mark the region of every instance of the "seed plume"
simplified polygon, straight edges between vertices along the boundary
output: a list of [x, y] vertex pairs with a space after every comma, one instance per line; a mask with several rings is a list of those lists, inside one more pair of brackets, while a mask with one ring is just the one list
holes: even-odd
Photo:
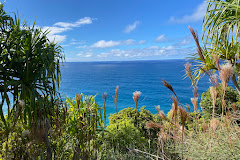
[[221, 65], [220, 70], [220, 77], [221, 83], [222, 83], [224, 88], [226, 88], [228, 84], [228, 82], [231, 76], [232, 77], [234, 73], [234, 70], [231, 64], [230, 63], [226, 63], [226, 64]]
[[[169, 83], [163, 79], [162, 81], [163, 85], [171, 91], [172, 91], [173, 95], [174, 94], [178, 101], [180, 103], [180, 101], [177, 96], [177, 95], [174, 90], [170, 83]], [[180, 105], [181, 105], [182, 104], [180, 104]]]
[[118, 96], [119, 86], [116, 86], [115, 94], [116, 100], [117, 102]]
[[197, 111], [198, 109], [198, 98], [196, 97], [192, 98], [191, 97], [191, 101], [194, 107], [194, 110]]
[[177, 114], [178, 108], [178, 103], [175, 97], [173, 95], [172, 98], [173, 102], [172, 107], [172, 121], [174, 117], [175, 119], [174, 118], [175, 122], [176, 123]]
[[146, 124], [146, 128], [152, 129], [150, 128], [158, 129], [163, 127], [163, 126], [157, 123], [153, 122], [149, 121], [151, 122], [147, 122]]
[[155, 107], [158, 112], [159, 117], [162, 119], [167, 119], [167, 118], [163, 111], [160, 110], [160, 105], [159, 105]]
[[133, 92], [133, 97], [135, 104], [137, 110], [137, 104], [140, 97], [141, 93], [140, 91], [137, 91]]
[[210, 87], [210, 92], [213, 102], [213, 110], [212, 115], [214, 118], [215, 112], [215, 108], [217, 95], [217, 91], [215, 87], [211, 86], [213, 87]]
[[193, 93], [194, 97], [198, 97], [198, 87], [195, 85], [193, 86], [194, 90], [193, 88]]
[[79, 109], [79, 107], [81, 98], [81, 94], [76, 94], [75, 97], [76, 95], [77, 105]]
[[181, 107], [177, 108], [179, 109], [181, 120], [182, 126], [184, 127], [187, 117], [188, 114], [187, 113], [185, 109]]
[[164, 80], [162, 80], [163, 85], [174, 93], [175, 93], [172, 86], [171, 85], [171, 84]]
[[138, 126], [137, 120], [137, 115], [138, 117], [137, 113], [138, 114], [137, 108], [137, 104], [140, 97], [141, 93], [140, 91], [136, 91], [134, 92], [133, 93], [133, 98], [135, 103], [136, 111], [136, 116], [135, 117], [136, 123]]
[[204, 56], [203, 56], [201, 47], [200, 46], [198, 37], [197, 32], [195, 32], [193, 28], [189, 26], [190, 27], [188, 27], [196, 43], [197, 49], [198, 54], [200, 58], [201, 58], [204, 63], [206, 63], [205, 60]]
[[192, 72], [190, 63], [186, 63], [185, 66], [186, 73], [188, 77], [189, 77], [192, 82], [192, 85], [194, 83], [193, 76], [192, 77]]
[[119, 86], [116, 86], [115, 95], [115, 96], [116, 97], [112, 96], [114, 101], [116, 112], [117, 114], [117, 104], [118, 96]]
[[217, 74], [212, 74], [214, 75], [210, 75], [210, 80], [213, 86], [215, 87], [219, 86], [219, 84]]

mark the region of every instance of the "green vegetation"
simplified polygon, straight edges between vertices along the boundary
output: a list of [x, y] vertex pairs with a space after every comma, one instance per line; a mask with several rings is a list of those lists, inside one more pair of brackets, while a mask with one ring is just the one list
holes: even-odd
[[[210, 89], [208, 89], [205, 94], [205, 92], [204, 92], [201, 97], [201, 101], [200, 104], [204, 114], [206, 117], [210, 118], [211, 114], [212, 116], [213, 108], [212, 98], [211, 96]], [[227, 107], [228, 110], [232, 110], [232, 104], [240, 105], [240, 95], [239, 97], [238, 92], [231, 87], [227, 87], [226, 92], [225, 99]], [[222, 91], [218, 90], [218, 93], [216, 99], [216, 104], [215, 114], [220, 115], [222, 112], [222, 107], [221, 109], [222, 103], [220, 93]]]
[[[3, 141], [8, 141], [10, 134], [14, 133], [16, 123], [21, 122], [24, 128], [32, 130], [32, 133], [36, 133], [42, 127], [44, 127], [44, 141], [47, 148], [48, 159], [52, 159], [52, 154], [48, 134], [50, 113], [54, 112], [54, 101], [57, 96], [56, 89], [58, 87], [60, 79], [60, 73], [59, 62], [63, 59], [62, 50], [60, 46], [49, 41], [47, 37], [47, 32], [43, 32], [39, 29], [27, 26], [25, 22], [21, 23], [17, 15], [13, 18], [3, 10], [3, 5], [0, 4], [1, 25], [0, 42], [1, 40], [0, 53], [0, 68], [1, 72], [0, 77], [0, 90], [1, 94], [0, 113], [4, 134]], [[3, 111], [3, 106], [6, 102], [8, 109], [5, 117]], [[5, 149], [5, 157], [9, 156], [8, 153], [9, 147], [7, 143]], [[10, 107], [10, 95], [13, 97], [12, 102], [14, 103]], [[42, 124], [39, 127], [38, 123]]]
[[[184, 106], [180, 101], [171, 84], [163, 80], [163, 85], [173, 93], [172, 99], [173, 101], [172, 108], [166, 116], [160, 109], [160, 105], [156, 107], [158, 114], [152, 114], [143, 107], [138, 110], [138, 102], [141, 92], [137, 91], [133, 93], [135, 108], [127, 108], [117, 111], [118, 85], [115, 91], [114, 101], [117, 113], [110, 115], [107, 125], [106, 106], [107, 92], [103, 96], [104, 106], [99, 106], [94, 96], [87, 96], [83, 94], [76, 94], [75, 99], [67, 98], [63, 101], [57, 90], [60, 80], [60, 62], [64, 59], [61, 46], [49, 41], [47, 33], [33, 26], [29, 27], [16, 16], [14, 18], [3, 10], [3, 5], [0, 5], [0, 25], [1, 29], [0, 36], [1, 42], [0, 49], [0, 90], [1, 94], [0, 113], [0, 159], [72, 159], [77, 160], [84, 159], [240, 159], [240, 139], [239, 135], [240, 129], [239, 90], [238, 86], [239, 62], [238, 36], [230, 37], [230, 32], [238, 33], [238, 21], [239, 4], [238, 0], [222, 1], [210, 1], [204, 24], [204, 33], [203, 37], [206, 41], [201, 48], [196, 32], [190, 28], [197, 45], [197, 53], [193, 59], [198, 64], [193, 73], [191, 64], [186, 64], [186, 74], [192, 82], [193, 90], [192, 104], [194, 111], [190, 112], [190, 106]], [[202, 94], [199, 107], [197, 82], [203, 72], [208, 75], [213, 85], [209, 90]], [[228, 87], [229, 78], [232, 78], [235, 88]], [[4, 104], [8, 107], [6, 115], [2, 112]], [[217, 73], [219, 74], [220, 82], [218, 82]]]

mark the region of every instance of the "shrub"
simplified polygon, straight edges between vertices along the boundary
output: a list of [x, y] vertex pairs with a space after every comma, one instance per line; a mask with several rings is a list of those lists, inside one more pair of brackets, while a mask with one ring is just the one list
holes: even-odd
[[[210, 91], [210, 89], [209, 88], [206, 92], [202, 93], [200, 104], [202, 108], [202, 110], [206, 118], [208, 118], [212, 115], [213, 105], [211, 96]], [[228, 110], [229, 108], [230, 110], [231, 106], [233, 103], [240, 104], [240, 96], [239, 96], [237, 91], [231, 87], [227, 87], [225, 95], [225, 99]], [[215, 113], [220, 115], [222, 112], [222, 111], [221, 90], [218, 89], [217, 91], [218, 93], [216, 101], [215, 112]]]
[[[156, 151], [156, 142], [155, 138], [157, 138], [157, 131], [156, 131], [152, 129], [147, 129], [145, 126], [146, 122], [150, 121], [159, 122], [160, 120], [157, 114], [153, 114], [149, 111], [145, 109], [145, 106], [143, 106], [138, 113], [137, 122], [139, 123], [136, 123], [135, 114], [136, 116], [136, 109], [130, 108], [126, 108], [122, 110], [119, 111], [118, 114], [111, 114], [109, 118], [109, 124], [106, 129], [106, 136], [104, 140], [104, 145], [105, 151], [108, 151], [104, 154], [108, 154], [108, 153], [112, 148], [114, 152], [114, 153], [118, 153], [120, 157], [123, 156], [123, 157], [128, 156], [128, 151], [132, 149], [138, 149], [146, 151]], [[107, 158], [111, 157], [111, 155], [108, 155]], [[139, 156], [138, 159], [140, 158]]]

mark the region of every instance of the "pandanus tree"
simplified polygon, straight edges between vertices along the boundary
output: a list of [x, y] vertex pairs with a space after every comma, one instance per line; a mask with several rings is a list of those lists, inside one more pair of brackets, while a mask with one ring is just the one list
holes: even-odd
[[[0, 114], [4, 129], [4, 135], [8, 138], [9, 133], [14, 130], [14, 127], [17, 121], [21, 121], [30, 129], [33, 134], [42, 129], [45, 131], [43, 137], [48, 151], [47, 157], [51, 160], [51, 150], [48, 137], [49, 116], [53, 110], [53, 106], [54, 99], [57, 95], [56, 89], [59, 85], [60, 77], [60, 62], [64, 59], [61, 46], [49, 41], [47, 37], [48, 31], [43, 32], [42, 30], [33, 26], [27, 26], [26, 22], [21, 23], [20, 19], [16, 15], [13, 17], [7, 14], [3, 9], [2, 3], [0, 6], [0, 40], [1, 44], [0, 47], [0, 91], [1, 95], [0, 100]], [[6, 115], [4, 115], [4, 105], [7, 105]]]
[[195, 77], [197, 81], [198, 81], [202, 74], [207, 72], [212, 75], [216, 70], [220, 71], [221, 67], [219, 67], [219, 61], [222, 63], [230, 63], [234, 69], [234, 73], [231, 77], [234, 85], [240, 95], [240, 89], [238, 83], [237, 77], [239, 76], [240, 70], [240, 64], [239, 60], [240, 56], [239, 33], [240, 25], [240, 0], [212, 0], [208, 2], [206, 14], [203, 21], [203, 34], [202, 39], [204, 44], [200, 47], [196, 33], [191, 27], [190, 29], [191, 33], [192, 33], [197, 45], [197, 49], [198, 53], [193, 56], [194, 61], [198, 63], [195, 72]]

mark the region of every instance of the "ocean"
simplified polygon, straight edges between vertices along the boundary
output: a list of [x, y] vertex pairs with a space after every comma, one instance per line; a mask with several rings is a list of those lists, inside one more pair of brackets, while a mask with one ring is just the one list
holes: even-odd
[[[146, 109], [156, 114], [155, 106], [160, 105], [162, 110], [166, 113], [171, 109], [172, 100], [171, 97], [174, 94], [162, 85], [162, 78], [171, 84], [178, 96], [182, 104], [189, 104], [193, 108], [190, 98], [193, 98], [191, 82], [188, 77], [185, 79], [185, 66], [186, 60], [157, 60], [155, 61], [133, 61], [111, 62], [65, 62], [61, 68], [62, 78], [59, 91], [65, 98], [65, 96], [73, 98], [76, 93], [82, 93], [86, 95], [96, 95], [96, 100], [101, 107], [103, 105], [102, 96], [103, 92], [107, 92], [107, 98], [106, 102], [107, 116], [115, 112], [115, 108], [112, 96], [115, 95], [116, 86], [119, 86], [118, 107], [118, 111], [124, 108], [131, 107], [135, 107], [133, 96], [133, 91], [141, 91], [141, 95], [138, 104], [138, 109], [142, 106], [146, 106]], [[207, 90], [210, 85], [209, 78], [206, 74], [200, 80], [198, 84], [199, 92], [200, 95]]]

